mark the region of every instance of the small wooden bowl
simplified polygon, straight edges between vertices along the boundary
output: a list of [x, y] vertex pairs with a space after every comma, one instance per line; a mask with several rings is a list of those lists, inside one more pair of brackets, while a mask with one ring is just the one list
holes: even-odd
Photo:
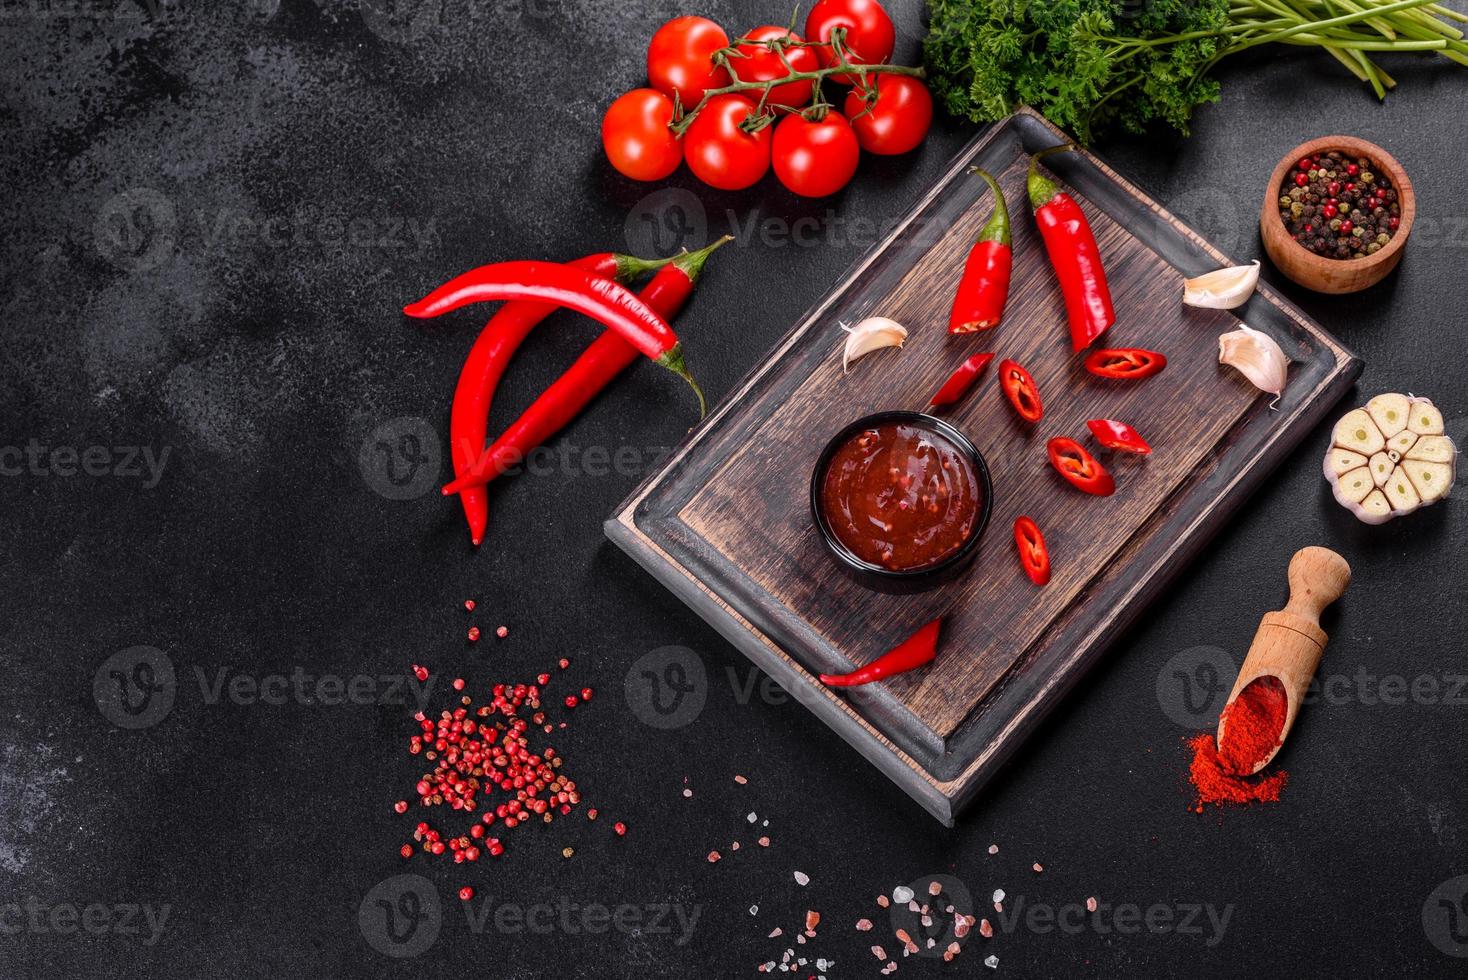
[[[1415, 196], [1410, 180], [1399, 162], [1378, 145], [1351, 136], [1335, 135], [1311, 140], [1296, 147], [1280, 161], [1269, 178], [1260, 215], [1261, 236], [1267, 253], [1277, 268], [1293, 281], [1314, 291], [1333, 294], [1353, 293], [1372, 286], [1392, 271], [1399, 263], [1415, 218], [1416, 207]], [[1389, 243], [1374, 254], [1353, 259], [1338, 260], [1317, 255], [1292, 239], [1278, 213], [1278, 201], [1285, 178], [1301, 158], [1331, 149], [1371, 159], [1389, 178], [1398, 194], [1400, 224]]]

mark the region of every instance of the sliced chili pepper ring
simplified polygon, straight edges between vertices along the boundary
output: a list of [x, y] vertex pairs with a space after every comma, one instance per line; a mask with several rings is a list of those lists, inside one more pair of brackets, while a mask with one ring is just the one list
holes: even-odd
[[1021, 516], [1016, 521], [1014, 527], [1014, 537], [1021, 565], [1032, 582], [1038, 586], [1043, 586], [1050, 580], [1051, 568], [1047, 545], [1042, 533], [1034, 521], [1028, 516]]
[[1118, 349], [1097, 349], [1087, 356], [1084, 363], [1085, 369], [1093, 375], [1111, 379], [1141, 379], [1157, 374], [1165, 368], [1168, 359], [1160, 353], [1140, 348], [1122, 348]]
[[1087, 426], [1101, 445], [1110, 449], [1137, 454], [1150, 454], [1152, 450], [1144, 438], [1131, 426], [1125, 423], [1108, 419], [1093, 419], [1087, 421]]
[[999, 371], [1001, 388], [1005, 396], [1021, 418], [1031, 423], [1040, 421], [1043, 416], [1043, 404], [1038, 390], [1032, 377], [1026, 369], [1015, 361], [1006, 359], [1000, 363]]
[[1054, 437], [1047, 444], [1047, 454], [1052, 467], [1064, 478], [1079, 490], [1097, 496], [1109, 496], [1115, 491], [1115, 481], [1108, 471], [1076, 441], [1066, 437]]

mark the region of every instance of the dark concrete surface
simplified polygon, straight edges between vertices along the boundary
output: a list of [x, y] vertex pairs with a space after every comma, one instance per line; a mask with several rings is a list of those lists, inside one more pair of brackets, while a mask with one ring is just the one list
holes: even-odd
[[[1378, 529], [1361, 526], [1332, 502], [1318, 470], [1328, 433], [1319, 430], [1029, 744], [955, 830], [943, 830], [603, 539], [600, 523], [690, 422], [686, 390], [639, 366], [565, 433], [553, 459], [494, 490], [489, 542], [472, 553], [457, 508], [431, 491], [446, 471], [447, 397], [481, 317], [469, 312], [424, 326], [403, 320], [399, 305], [451, 274], [485, 261], [690, 243], [738, 227], [680, 322], [710, 396], [722, 398], [975, 132], [946, 120], [911, 158], [864, 162], [855, 183], [831, 202], [799, 203], [770, 180], [741, 195], [701, 191], [685, 171], [660, 188], [632, 185], [603, 163], [596, 134], [601, 108], [640, 79], [645, 40], [675, 5], [571, 0], [191, 3], [4, 3], [3, 276], [0, 683], [0, 976], [9, 977], [746, 976], [790, 945], [808, 908], [825, 918], [800, 955], [835, 959], [828, 976], [876, 976], [873, 942], [898, 950], [875, 894], [937, 873], [984, 910], [995, 887], [1009, 893], [994, 939], [969, 938], [958, 961], [906, 960], [902, 976], [976, 975], [991, 952], [1003, 977], [1460, 976], [1468, 948], [1468, 798], [1462, 760], [1467, 713], [1462, 500]], [[1192, 138], [1108, 139], [1100, 154], [1241, 260], [1260, 254], [1254, 224], [1263, 176], [1286, 148], [1322, 132], [1349, 131], [1385, 145], [1410, 169], [1425, 214], [1398, 275], [1365, 295], [1331, 299], [1279, 285], [1368, 362], [1355, 402], [1387, 389], [1435, 397], [1460, 443], [1468, 433], [1468, 365], [1463, 354], [1468, 228], [1462, 217], [1468, 74], [1416, 59], [1389, 62], [1402, 85], [1382, 106], [1324, 57], [1286, 51], [1228, 68], [1222, 103], [1199, 112]], [[398, 686], [410, 662], [483, 683], [527, 679], [564, 654], [574, 662], [555, 689], [597, 689], [553, 741], [601, 817], [516, 830], [502, 859], [469, 867], [397, 857], [414, 819], [391, 812], [421, 769], [404, 751], [414, 705]], [[1327, 685], [1279, 758], [1292, 777], [1279, 805], [1246, 811], [1190, 813], [1182, 738], [1203, 719], [1196, 700], [1243, 655], [1261, 613], [1282, 603], [1287, 556], [1310, 542], [1341, 550], [1357, 580], [1328, 623]], [[702, 710], [679, 728], [652, 728], [634, 663], [663, 647], [705, 668]], [[594, 334], [567, 317], [534, 334], [505, 380], [494, 425], [512, 418]], [[787, 7], [763, 0], [699, 7], [734, 30], [787, 18]], [[902, 2], [899, 58], [916, 58], [924, 13]], [[817, 242], [770, 236], [804, 217]], [[480, 893], [468, 916], [454, 894], [467, 883]], [[1094, 894], [1098, 916], [1073, 915]]]

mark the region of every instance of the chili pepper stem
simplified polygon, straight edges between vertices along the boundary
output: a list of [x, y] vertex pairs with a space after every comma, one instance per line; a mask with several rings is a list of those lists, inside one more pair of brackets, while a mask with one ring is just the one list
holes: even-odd
[[656, 363], [681, 377], [692, 387], [698, 398], [700, 406], [700, 421], [707, 416], [707, 404], [705, 396], [700, 386], [687, 369], [683, 353], [681, 342], [675, 345], [656, 359]]
[[685, 251], [671, 258], [666, 260], [684, 272], [692, 282], [696, 282], [701, 274], [702, 269], [709, 256], [716, 250], [725, 244], [734, 240], [734, 235], [725, 235], [701, 249], [690, 253]]
[[676, 260], [678, 256], [659, 259], [645, 259], [627, 254], [617, 253], [615, 257], [616, 263], [616, 279], [624, 284], [632, 282]]
[[985, 170], [975, 166], [970, 168], [969, 172], [982, 178], [990, 188], [995, 198], [994, 208], [988, 220], [977, 238], [978, 242], [993, 241], [1007, 246], [1011, 245], [1010, 221], [1003, 192], [995, 178]]
[[1055, 181], [1041, 175], [1038, 170], [1038, 163], [1041, 158], [1052, 154], [1076, 150], [1075, 144], [1066, 143], [1050, 147], [1032, 155], [1027, 177], [1027, 190], [1032, 208], [1038, 209], [1055, 197], [1060, 192]]

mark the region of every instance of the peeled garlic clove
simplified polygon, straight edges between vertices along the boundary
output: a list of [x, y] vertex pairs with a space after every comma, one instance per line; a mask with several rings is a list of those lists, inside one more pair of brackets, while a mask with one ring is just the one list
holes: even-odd
[[1333, 432], [1334, 445], [1368, 456], [1380, 451], [1385, 445], [1385, 440], [1372, 419], [1363, 409], [1355, 409], [1343, 416], [1337, 423]]
[[1260, 390], [1276, 395], [1276, 402], [1286, 383], [1289, 360], [1277, 342], [1266, 334], [1241, 324], [1238, 330], [1221, 335], [1219, 339], [1219, 361], [1235, 368]]
[[1325, 461], [1325, 474], [1327, 478], [1338, 477], [1357, 468], [1368, 465], [1368, 459], [1364, 456], [1349, 450], [1336, 447], [1327, 453]]
[[[1426, 399], [1389, 392], [1371, 399], [1365, 408], [1354, 409], [1341, 417], [1333, 428], [1332, 443], [1323, 460], [1323, 472], [1338, 501], [1365, 523], [1378, 524], [1407, 514], [1448, 496], [1454, 482], [1457, 451], [1451, 439], [1442, 434], [1442, 414]], [[1387, 439], [1381, 427], [1406, 426]]]
[[1255, 291], [1259, 276], [1260, 264], [1258, 260], [1249, 265], [1220, 269], [1185, 281], [1184, 304], [1201, 308], [1232, 309], [1244, 304]]
[[1420, 435], [1442, 435], [1446, 431], [1441, 413], [1430, 400], [1423, 398], [1413, 398], [1408, 426], [1411, 431]]
[[1373, 398], [1366, 404], [1366, 410], [1388, 441], [1407, 428], [1410, 404], [1406, 396], [1398, 393], [1386, 393]]
[[851, 327], [842, 326], [847, 332], [843, 355], [843, 373], [849, 372], [850, 364], [870, 352], [886, 347], [895, 346], [900, 349], [908, 336], [907, 329], [895, 321], [884, 317], [870, 317]]
[[1405, 454], [1406, 460], [1417, 460], [1436, 463], [1450, 463], [1454, 461], [1457, 451], [1450, 439], [1445, 436], [1423, 436]]

